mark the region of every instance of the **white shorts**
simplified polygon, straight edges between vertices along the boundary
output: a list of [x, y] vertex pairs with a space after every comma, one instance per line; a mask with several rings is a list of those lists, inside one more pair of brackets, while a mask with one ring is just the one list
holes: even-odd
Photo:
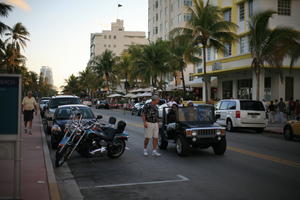
[[147, 122], [147, 128], [145, 128], [145, 138], [151, 139], [152, 138], [158, 138], [159, 128], [159, 127], [158, 123], [153, 123]]

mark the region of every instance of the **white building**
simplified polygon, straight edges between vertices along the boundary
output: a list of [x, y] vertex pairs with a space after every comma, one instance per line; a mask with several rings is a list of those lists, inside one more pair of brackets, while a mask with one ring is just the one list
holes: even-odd
[[46, 66], [42, 66], [40, 70], [41, 76], [43, 76], [44, 80], [46, 80], [48, 84], [52, 85], [53, 87], [53, 78], [52, 69], [50, 67]]
[[[191, 14], [187, 12], [187, 7], [193, 5], [192, 0], [148, 0], [148, 36], [150, 41], [155, 41], [159, 38], [165, 40], [169, 39], [169, 32], [173, 29], [177, 27], [184, 27], [187, 21], [191, 18]], [[185, 82], [187, 86], [192, 86], [196, 80], [193, 81], [194, 78], [191, 75], [198, 72], [196, 67], [192, 64], [190, 64], [186, 67], [184, 75], [185, 77]], [[176, 84], [177, 86], [178, 88], [182, 88], [181, 77], [176, 80], [176, 83], [173, 76], [167, 77], [168, 87], [170, 89], [175, 88]]]
[[111, 30], [103, 30], [102, 33], [92, 33], [91, 35], [90, 54], [91, 58], [94, 56], [100, 55], [107, 49], [111, 50], [112, 51], [118, 56], [126, 49], [131, 45], [136, 44], [147, 44], [148, 40], [146, 39], [145, 32], [139, 31], [125, 31], [123, 23], [124, 23], [123, 20], [117, 19], [117, 21], [112, 23], [111, 24]]
[[[251, 16], [255, 13], [270, 9], [278, 13], [271, 18], [270, 23], [270, 29], [279, 26], [288, 26], [300, 30], [300, 0], [212, 0], [210, 1], [224, 10], [224, 18], [237, 24], [239, 27], [237, 31], [239, 38], [238, 42], [227, 46], [229, 52], [225, 55], [218, 53], [213, 49], [208, 49], [207, 56], [207, 67], [208, 73], [217, 83], [217, 88], [212, 88], [209, 92], [209, 97], [214, 96], [222, 99], [227, 98], [237, 98], [256, 99], [257, 82], [256, 77], [251, 68], [252, 57], [249, 51], [249, 43], [248, 38], [249, 30], [248, 23]], [[296, 62], [291, 74], [289, 68], [290, 61], [285, 60], [282, 67], [282, 71], [283, 79], [280, 78], [280, 74], [277, 69], [267, 66], [262, 72], [260, 78], [260, 84], [259, 93], [260, 99], [271, 100], [282, 98], [287, 101], [291, 98], [300, 99], [300, 62]], [[197, 73], [198, 76], [201, 77], [202, 73]], [[202, 88], [202, 84], [198, 86]], [[204, 97], [204, 91], [202, 97]]]

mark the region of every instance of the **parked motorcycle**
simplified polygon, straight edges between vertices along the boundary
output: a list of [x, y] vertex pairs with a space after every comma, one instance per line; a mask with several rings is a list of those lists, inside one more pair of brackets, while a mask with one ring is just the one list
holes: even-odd
[[125, 131], [126, 123], [122, 121], [118, 122], [117, 128], [114, 128], [114, 124], [116, 123], [116, 119], [111, 117], [108, 124], [101, 124], [96, 121], [82, 122], [82, 117], [80, 113], [76, 115], [78, 120], [73, 120], [64, 136], [62, 140], [60, 141], [58, 150], [56, 152], [56, 156], [55, 163], [56, 167], [60, 167], [66, 160], [70, 159], [72, 153], [76, 150], [80, 154], [85, 157], [89, 157], [107, 154], [108, 157], [113, 158], [118, 158], [124, 153], [126, 145], [125, 141], [128, 139], [128, 135]]

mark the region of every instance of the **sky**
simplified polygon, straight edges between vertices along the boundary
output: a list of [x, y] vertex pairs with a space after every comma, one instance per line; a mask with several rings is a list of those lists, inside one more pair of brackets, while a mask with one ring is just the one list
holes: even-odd
[[[65, 83], [64, 80], [72, 74], [76, 74], [85, 68], [89, 59], [90, 51], [90, 34], [96, 32], [100, 32], [104, 30], [110, 29], [110, 24], [118, 18], [124, 20], [125, 30], [134, 31], [145, 31], [147, 34], [148, 0], [0, 0], [2, 2], [6, 2], [14, 5], [14, 10], [9, 14], [8, 18], [1, 18], [1, 21], [10, 26], [21, 21], [30, 33], [30, 40], [24, 53], [27, 58], [26, 65], [28, 69], [39, 73], [41, 66], [48, 66], [52, 68], [55, 87], [59, 87]], [[118, 3], [124, 6], [120, 8], [117, 8]]]

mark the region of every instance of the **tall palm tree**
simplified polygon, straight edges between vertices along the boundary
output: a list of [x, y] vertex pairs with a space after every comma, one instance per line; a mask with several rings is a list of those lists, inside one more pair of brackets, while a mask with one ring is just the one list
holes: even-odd
[[6, 42], [10, 42], [14, 47], [16, 50], [20, 51], [22, 47], [23, 50], [26, 46], [26, 42], [30, 40], [29, 39], [28, 37], [30, 34], [26, 28], [23, 24], [19, 22], [20, 23], [15, 24], [12, 28], [9, 29], [10, 31], [4, 35], [8, 36]]
[[63, 86], [63, 92], [66, 94], [73, 94], [78, 95], [80, 94], [79, 83], [78, 77], [76, 77], [76, 76], [72, 74], [68, 79], [65, 79], [66, 84], [67, 85]]
[[113, 68], [113, 67], [116, 63], [116, 58], [113, 52], [109, 50], [105, 50], [101, 55], [97, 56], [90, 61], [90, 63], [93, 69], [98, 73], [99, 77], [103, 76], [104, 75], [105, 77], [106, 85], [108, 93], [110, 92], [110, 78], [112, 74]]
[[[0, 2], [0, 17], [7, 17], [10, 11], [12, 11], [13, 7], [12, 6], [2, 2]], [[9, 29], [9, 27], [7, 25], [0, 21], [0, 35], [2, 35], [4, 31]]]
[[224, 44], [227, 43], [231, 44], [235, 41], [237, 37], [234, 32], [237, 27], [237, 25], [231, 22], [224, 20], [222, 10], [218, 7], [211, 4], [209, 0], [205, 3], [201, 0], [193, 0], [193, 6], [188, 8], [188, 12], [191, 13], [191, 20], [187, 22], [186, 26], [177, 28], [172, 31], [172, 33], [178, 33], [185, 34], [192, 37], [196, 45], [200, 45], [202, 47], [203, 63], [203, 80], [205, 83], [205, 102], [209, 101], [208, 100], [208, 89], [207, 85], [210, 81], [210, 77], [207, 76], [206, 61], [206, 54], [207, 48], [212, 47], [220, 51], [226, 51]]
[[290, 57], [291, 59], [291, 67], [295, 61], [300, 57], [299, 50], [300, 33], [299, 32], [288, 27], [277, 27], [271, 30], [268, 25], [270, 19], [276, 12], [269, 10], [255, 14], [252, 18], [249, 25], [250, 29], [249, 40], [250, 49], [253, 59], [251, 65], [257, 78], [256, 79], [257, 83], [256, 98], [258, 101], [260, 98], [260, 91], [259, 93], [260, 85], [260, 75], [265, 63], [268, 63], [270, 66], [277, 67], [279, 70], [282, 65], [285, 58]]
[[[170, 64], [176, 74], [177, 71], [180, 71], [184, 93], [186, 93], [186, 88], [184, 75], [184, 71], [187, 66], [188, 63], [197, 63], [201, 61], [199, 57], [200, 54], [201, 56], [201, 50], [197, 44], [196, 46], [192, 38], [187, 35], [178, 35], [171, 39], [170, 45], [170, 49], [172, 57]], [[176, 82], [176, 78], [175, 76], [175, 80]]]
[[114, 69], [115, 73], [116, 75], [117, 73], [117, 77], [120, 81], [120, 79], [125, 79], [125, 83], [124, 85], [126, 93], [126, 94], [128, 93], [129, 85], [129, 80], [131, 77], [131, 72], [132, 72], [130, 56], [128, 52], [126, 51], [124, 51], [122, 55], [117, 59], [117, 63]]

